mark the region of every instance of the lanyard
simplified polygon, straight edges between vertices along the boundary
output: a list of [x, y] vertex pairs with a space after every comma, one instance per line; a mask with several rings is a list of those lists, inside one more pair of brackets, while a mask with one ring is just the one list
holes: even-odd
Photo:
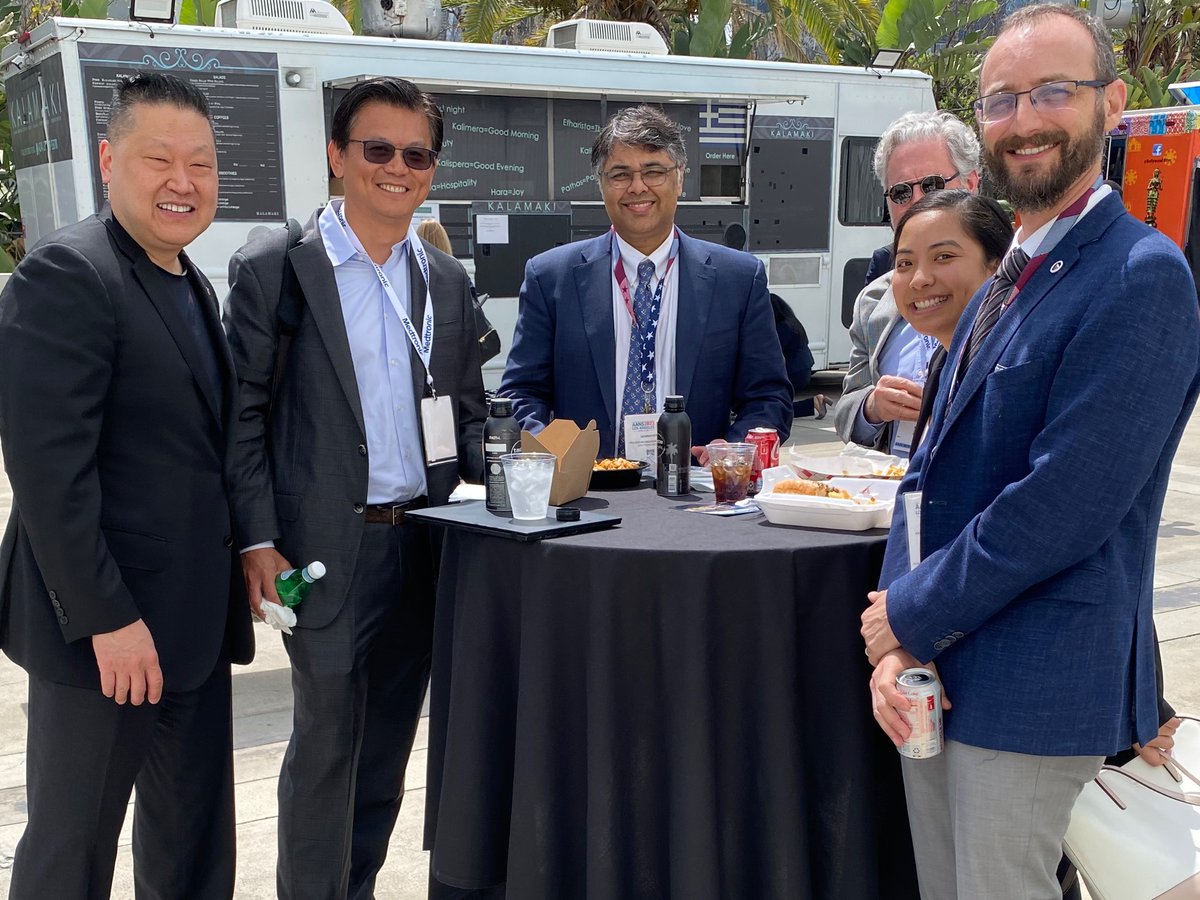
[[[917, 374], [919, 378], [919, 383], [924, 384], [928, 376], [931, 354], [938, 347], [938, 340], [928, 335], [918, 334], [919, 341], [918, 341], [920, 356], [921, 357], [919, 370]], [[918, 380], [914, 377], [914, 381]]]
[[1032, 257], [1023, 269], [1005, 303], [1003, 309], [1007, 309], [1032, 276], [1078, 219], [1086, 207], [1091, 197], [1105, 183], [1099, 177], [1074, 203], [1060, 214], [1038, 247], [1036, 256]]
[[382, 287], [410, 342], [420, 358], [426, 373], [426, 381], [433, 396], [437, 397], [430, 368], [430, 362], [433, 339], [434, 322], [433, 303], [430, 288], [430, 274], [427, 256], [411, 221], [408, 229], [407, 240], [410, 253], [416, 258], [426, 285], [426, 299], [421, 334], [417, 332], [413, 323], [407, 314], [383, 268], [369, 257], [344, 217], [343, 203], [333, 209], [347, 238], [362, 258], [370, 263]]
[[656, 372], [655, 354], [657, 326], [660, 317], [662, 297], [670, 270], [679, 253], [679, 234], [675, 230], [664, 275], [660, 278], [652, 299], [647, 321], [639, 322], [629, 290], [628, 281], [614, 228], [612, 231], [612, 253], [615, 258], [614, 275], [620, 292], [630, 316], [633, 334], [640, 351], [640, 356], [647, 374], [641, 387], [647, 395], [654, 393]]

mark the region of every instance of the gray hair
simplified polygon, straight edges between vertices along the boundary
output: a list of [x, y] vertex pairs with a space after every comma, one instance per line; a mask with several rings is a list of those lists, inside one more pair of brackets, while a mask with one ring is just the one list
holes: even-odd
[[873, 162], [874, 171], [877, 179], [885, 190], [889, 187], [887, 180], [887, 169], [892, 153], [900, 146], [909, 143], [939, 139], [944, 141], [956, 170], [964, 176], [979, 169], [980, 151], [979, 141], [969, 127], [951, 113], [944, 111], [930, 112], [910, 112], [893, 121], [885, 131], [876, 147]]
[[1031, 25], [1049, 16], [1058, 15], [1074, 20], [1083, 26], [1089, 33], [1095, 50], [1096, 79], [1109, 83], [1118, 79], [1117, 64], [1111, 35], [1101, 20], [1086, 9], [1072, 5], [1061, 5], [1057, 3], [1041, 3], [1020, 8], [1005, 19], [997, 37], [1013, 29]]
[[666, 151], [681, 173], [686, 166], [686, 152], [680, 125], [657, 107], [643, 104], [621, 110], [610, 118], [597, 137], [592, 148], [591, 165], [594, 176], [598, 174], [616, 144], [647, 148]]

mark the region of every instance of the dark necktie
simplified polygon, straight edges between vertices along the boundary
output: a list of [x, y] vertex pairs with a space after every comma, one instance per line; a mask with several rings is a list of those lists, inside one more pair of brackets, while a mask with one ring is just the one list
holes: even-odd
[[977, 353], [979, 348], [997, 322], [1022, 272], [1029, 260], [1028, 255], [1018, 247], [1013, 247], [1003, 258], [977, 314], [959, 370], [959, 381], [963, 378], [971, 361]]
[[652, 412], [655, 398], [647, 395], [643, 388], [643, 383], [650, 383], [656, 360], [642, 358], [641, 327], [656, 328], [658, 323], [650, 321], [653, 303], [653, 293], [650, 286], [656, 270], [653, 261], [645, 258], [637, 267], [638, 280], [633, 297], [633, 307], [636, 320], [631, 329], [627, 369], [622, 402], [622, 421], [618, 423], [618, 450], [623, 453], [624, 441], [623, 421], [625, 416], [646, 413], [648, 404]]

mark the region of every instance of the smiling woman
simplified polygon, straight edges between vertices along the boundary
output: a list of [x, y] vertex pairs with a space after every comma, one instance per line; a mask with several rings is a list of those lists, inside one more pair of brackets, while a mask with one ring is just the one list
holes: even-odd
[[892, 287], [900, 314], [920, 333], [937, 339], [943, 348], [948, 347], [962, 312], [973, 295], [994, 272], [1012, 240], [1012, 227], [1007, 215], [995, 201], [966, 191], [951, 190], [929, 194], [912, 206], [896, 226], [894, 248], [896, 263]]

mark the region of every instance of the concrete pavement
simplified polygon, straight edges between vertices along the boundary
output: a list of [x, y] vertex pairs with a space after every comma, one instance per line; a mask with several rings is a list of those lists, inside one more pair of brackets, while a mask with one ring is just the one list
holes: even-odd
[[[234, 740], [239, 863], [236, 896], [240, 900], [266, 900], [275, 896], [274, 883], [277, 776], [290, 729], [291, 697], [286, 656], [276, 633], [257, 625], [258, 651], [254, 665], [234, 669]], [[1181, 712], [1200, 713], [1200, 415], [1193, 419], [1176, 459], [1165, 507], [1157, 557], [1155, 617], [1162, 647], [1167, 695]], [[0, 898], [7, 897], [12, 852], [26, 821], [24, 780], [26, 683], [24, 672], [0, 656]], [[409, 769], [408, 788], [388, 860], [378, 880], [377, 896], [391, 900], [425, 900], [428, 855], [421, 851], [428, 719], [422, 719]], [[121, 838], [113, 898], [132, 898], [131, 814]], [[828, 421], [797, 420], [792, 443], [840, 446]], [[12, 496], [6, 479], [0, 477], [0, 521], [6, 521]], [[1126, 420], [1124, 428], [1137, 427]]]

